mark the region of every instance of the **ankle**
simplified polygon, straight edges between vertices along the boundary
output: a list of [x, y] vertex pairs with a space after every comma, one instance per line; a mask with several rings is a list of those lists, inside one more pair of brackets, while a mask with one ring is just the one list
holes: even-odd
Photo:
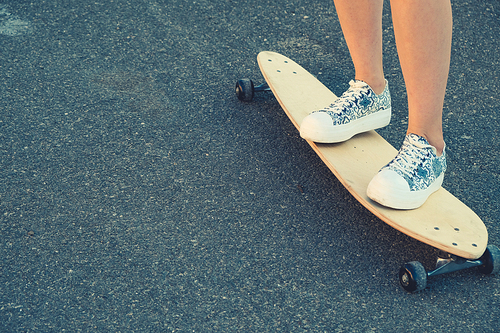
[[386, 81], [383, 77], [381, 81], [379, 78], [360, 78], [356, 76], [355, 79], [358, 80], [362, 81], [368, 84], [373, 91], [378, 95], [382, 94], [386, 86]]
[[436, 148], [437, 156], [440, 157], [443, 153], [445, 147], [445, 143], [444, 141], [432, 143], [428, 140], [429, 144], [435, 148]]

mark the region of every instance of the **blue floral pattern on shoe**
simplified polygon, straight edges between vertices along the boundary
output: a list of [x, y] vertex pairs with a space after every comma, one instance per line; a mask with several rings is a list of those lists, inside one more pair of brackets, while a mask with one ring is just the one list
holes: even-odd
[[387, 82], [384, 90], [379, 96], [374, 92], [369, 85], [362, 81], [358, 80], [352, 80], [349, 82], [350, 88], [345, 92], [335, 102], [324, 108], [312, 113], [321, 112], [326, 112], [333, 119], [333, 125], [341, 125], [346, 124], [352, 121], [376, 112], [382, 110], [387, 109], [391, 107], [391, 98]]
[[382, 169], [387, 169], [392, 170], [405, 179], [408, 184], [411, 191], [418, 191], [427, 189], [441, 174], [445, 172], [447, 167], [446, 162], [446, 154], [444, 148], [441, 156], [437, 156], [435, 148], [429, 144], [426, 139], [415, 134], [410, 133], [406, 137], [398, 154], [391, 162]]

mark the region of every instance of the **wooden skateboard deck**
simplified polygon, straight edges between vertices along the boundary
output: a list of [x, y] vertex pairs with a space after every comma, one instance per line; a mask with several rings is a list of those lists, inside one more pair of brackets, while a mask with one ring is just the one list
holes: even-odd
[[[481, 257], [485, 251], [488, 241], [487, 229], [481, 220], [472, 210], [443, 188], [432, 194], [422, 207], [412, 210], [397, 210], [381, 206], [367, 197], [366, 192], [368, 184], [381, 168], [396, 156], [397, 150], [373, 130], [356, 136], [345, 142], [337, 144], [318, 144], [308, 141], [312, 148], [346, 188], [361, 204], [386, 223], [409, 236], [436, 248], [466, 259], [476, 259]], [[259, 54], [257, 58], [262, 73], [274, 95], [294, 125], [299, 129], [302, 121], [308, 114], [332, 103], [337, 97], [325, 86], [311, 74], [292, 60], [280, 54], [266, 51]]]

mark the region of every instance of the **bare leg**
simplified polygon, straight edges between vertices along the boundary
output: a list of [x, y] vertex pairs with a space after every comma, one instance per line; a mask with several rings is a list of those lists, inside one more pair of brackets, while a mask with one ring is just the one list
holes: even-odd
[[408, 95], [409, 116], [408, 133], [413, 133], [425, 137], [431, 145], [435, 147], [440, 155], [444, 147], [442, 128], [442, 111], [449, 69], [451, 47], [452, 25], [452, 16], [450, 0], [391, 0], [391, 7], [397, 47], [404, 78]]
[[336, 9], [355, 69], [355, 78], [367, 82], [377, 95], [383, 92], [385, 85], [385, 80], [383, 71], [382, 56], [382, 18], [383, 0], [334, 0]]

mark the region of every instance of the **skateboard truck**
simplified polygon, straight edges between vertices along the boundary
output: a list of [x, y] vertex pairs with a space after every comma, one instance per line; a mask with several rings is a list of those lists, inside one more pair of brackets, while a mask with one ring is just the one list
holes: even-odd
[[494, 274], [500, 272], [500, 249], [494, 245], [489, 245], [481, 258], [474, 260], [470, 260], [443, 252], [439, 253], [435, 269], [431, 271], [427, 272], [421, 263], [417, 261], [413, 261], [405, 264], [400, 268], [399, 277], [400, 284], [406, 291], [413, 292], [417, 292], [426, 288], [427, 278], [434, 276], [453, 272], [474, 267], [478, 267], [480, 272], [484, 274]]
[[241, 101], [249, 102], [252, 101], [255, 92], [271, 91], [267, 83], [262, 84], [255, 87], [252, 80], [244, 78], [237, 81], [235, 90], [238, 98]]

